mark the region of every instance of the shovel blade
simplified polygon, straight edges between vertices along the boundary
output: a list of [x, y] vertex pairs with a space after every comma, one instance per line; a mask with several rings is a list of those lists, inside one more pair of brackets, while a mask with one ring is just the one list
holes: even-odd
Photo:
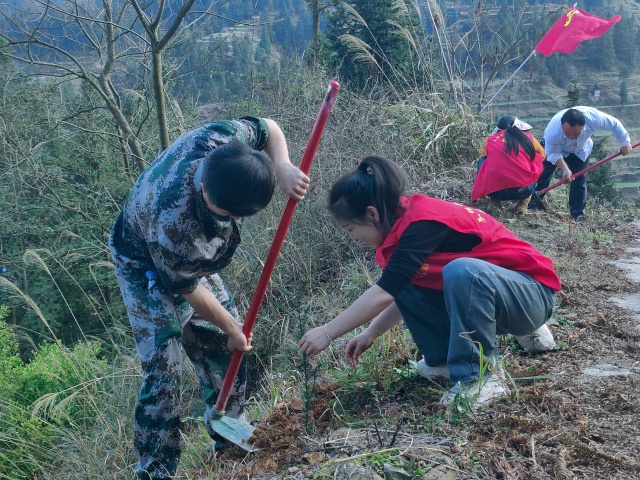
[[243, 420], [230, 418], [224, 415], [216, 416], [210, 420], [210, 426], [216, 433], [243, 449], [249, 452], [253, 452], [261, 449], [253, 445], [249, 444], [248, 441], [252, 435], [255, 428]]
[[539, 196], [538, 192], [533, 191], [531, 198], [539, 210], [547, 211], [547, 206], [544, 200]]

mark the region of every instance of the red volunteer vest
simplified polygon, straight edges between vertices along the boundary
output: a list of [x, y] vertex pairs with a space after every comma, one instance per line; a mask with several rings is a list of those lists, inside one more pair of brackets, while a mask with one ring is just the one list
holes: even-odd
[[482, 241], [469, 252], [432, 252], [411, 283], [425, 288], [443, 290], [442, 269], [450, 262], [458, 258], [476, 258], [510, 270], [521, 272], [556, 291], [561, 290], [561, 283], [554, 270], [552, 260], [542, 254], [530, 244], [520, 239], [501, 223], [482, 211], [458, 204], [444, 201], [422, 195], [413, 195], [402, 200], [407, 209], [396, 222], [382, 244], [376, 251], [376, 261], [381, 268], [385, 268], [405, 229], [413, 222], [423, 220], [434, 220], [440, 222], [461, 233], [477, 235]]
[[[517, 155], [513, 151], [507, 155], [504, 151], [504, 129], [487, 138], [487, 157], [479, 170], [474, 183], [471, 200], [475, 201], [487, 195], [504, 189], [525, 187], [535, 183], [543, 170], [543, 158], [537, 151], [532, 162], [522, 147]], [[533, 138], [529, 133], [524, 132], [529, 138]]]

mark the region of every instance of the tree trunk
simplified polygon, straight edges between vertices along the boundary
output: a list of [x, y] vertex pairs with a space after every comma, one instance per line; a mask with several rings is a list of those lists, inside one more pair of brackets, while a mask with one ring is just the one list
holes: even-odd
[[315, 42], [318, 40], [320, 32], [320, 17], [319, 0], [311, 0], [311, 5], [313, 24], [313, 41]]
[[165, 97], [165, 90], [163, 77], [162, 58], [162, 51], [159, 51], [154, 48], [152, 59], [153, 74], [154, 92], [155, 101], [159, 134], [160, 138], [161, 147], [162, 151], [166, 149], [170, 146], [168, 125], [166, 112]]

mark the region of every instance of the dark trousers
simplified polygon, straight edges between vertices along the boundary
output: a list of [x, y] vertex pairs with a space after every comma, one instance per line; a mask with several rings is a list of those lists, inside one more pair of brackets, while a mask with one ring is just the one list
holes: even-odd
[[[584, 214], [587, 198], [587, 172], [577, 177], [570, 183], [569, 201], [570, 213], [574, 219]], [[556, 168], [556, 166], [545, 160], [543, 163], [543, 170], [537, 182], [536, 191], [540, 191], [549, 186], [551, 178]], [[573, 153], [563, 159], [573, 174], [574, 174], [588, 167], [588, 159], [584, 162]], [[543, 198], [544, 194], [539, 197]]]

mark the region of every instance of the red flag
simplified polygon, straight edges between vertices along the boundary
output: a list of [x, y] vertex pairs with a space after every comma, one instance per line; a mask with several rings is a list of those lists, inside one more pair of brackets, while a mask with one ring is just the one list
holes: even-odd
[[572, 53], [576, 48], [580, 42], [598, 37], [605, 33], [610, 27], [621, 19], [621, 15], [617, 15], [610, 19], [602, 18], [585, 12], [579, 9], [574, 6], [569, 9], [553, 26], [549, 31], [536, 46], [535, 50], [547, 56], [554, 52]]

